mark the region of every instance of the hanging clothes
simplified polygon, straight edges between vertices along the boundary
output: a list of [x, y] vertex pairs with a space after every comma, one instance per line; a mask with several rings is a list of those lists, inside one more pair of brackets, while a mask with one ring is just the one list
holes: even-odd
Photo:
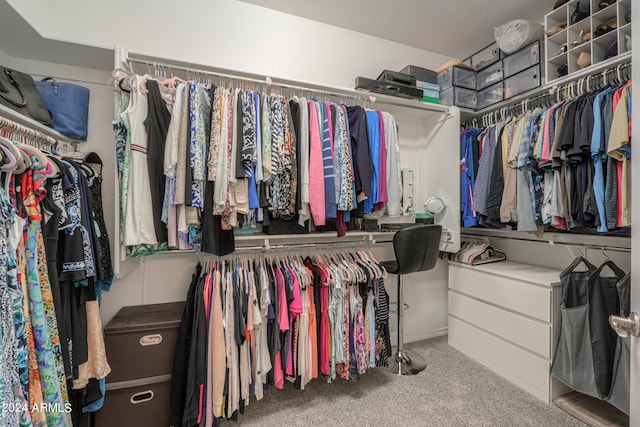
[[216, 425], [223, 419], [234, 419], [246, 410], [251, 394], [260, 400], [267, 384], [283, 389], [289, 380], [295, 388], [302, 389], [321, 372], [330, 383], [338, 377], [350, 380], [357, 379], [373, 366], [385, 366], [391, 354], [388, 325], [388, 296], [384, 287], [384, 271], [368, 252], [347, 254], [337, 253], [310, 257], [290, 256], [275, 259], [259, 258], [253, 260], [225, 259], [207, 262], [204, 267], [198, 264], [192, 277], [176, 345], [171, 387], [173, 424], [181, 426]]
[[[506, 224], [516, 226], [518, 231], [536, 231], [540, 225], [570, 231], [593, 227], [599, 232], [619, 231], [627, 232], [630, 225], [630, 192], [629, 163], [631, 156], [629, 126], [632, 85], [630, 81], [596, 90], [573, 99], [541, 107], [482, 129], [468, 129], [461, 133], [461, 202], [462, 222], [464, 227], [484, 226], [502, 228]], [[495, 211], [500, 205], [500, 215]]]
[[345, 236], [347, 228], [357, 226], [350, 222], [352, 214], [359, 217], [372, 212], [397, 216], [402, 214], [402, 190], [397, 125], [390, 113], [295, 97], [289, 98], [281, 93], [260, 93], [256, 91], [171, 79], [160, 80], [147, 76], [132, 76], [131, 92], [122, 92], [113, 126], [116, 140], [120, 201], [120, 239], [128, 256], [140, 256], [171, 249], [191, 249], [222, 255], [233, 252], [234, 229], [250, 233], [261, 223], [268, 233], [289, 232], [309, 232], [312, 225], [338, 231], [338, 237]]
[[[0, 350], [0, 400], [26, 410], [5, 411], [0, 417], [3, 426], [64, 426], [79, 425], [83, 407], [100, 399], [104, 395], [99, 383], [110, 371], [102, 338], [102, 327], [95, 295], [97, 286], [108, 290], [113, 276], [110, 255], [110, 246], [101, 203], [101, 160], [94, 152], [87, 156], [91, 163], [73, 159], [49, 157], [33, 147], [3, 139], [0, 144], [11, 149], [11, 156], [19, 155], [26, 168], [18, 169], [17, 157], [0, 167], [5, 185], [0, 190], [0, 286], [0, 332], [2, 339]], [[69, 297], [81, 292], [86, 297], [76, 306]], [[79, 308], [85, 305], [90, 308], [86, 312]]]

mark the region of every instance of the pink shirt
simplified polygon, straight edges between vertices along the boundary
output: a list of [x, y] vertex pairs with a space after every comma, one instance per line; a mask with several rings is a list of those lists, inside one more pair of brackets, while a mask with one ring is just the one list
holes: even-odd
[[286, 286], [283, 274], [279, 268], [274, 268], [274, 272], [276, 280], [276, 289], [278, 300], [278, 326], [280, 331], [285, 331], [289, 330], [289, 323], [288, 312], [287, 299], [285, 287]]
[[325, 201], [324, 171], [322, 145], [317, 112], [314, 101], [308, 101], [310, 121], [309, 126], [310, 140], [309, 177], [309, 204], [311, 214], [314, 221], [315, 225], [321, 226], [326, 224]]
[[[279, 268], [274, 268], [274, 273], [276, 280], [276, 290], [278, 297], [278, 326], [280, 331], [285, 331], [289, 330], [289, 323], [287, 301], [285, 286], [284, 276]], [[276, 388], [282, 389], [284, 386], [284, 372], [282, 366], [282, 355], [281, 351], [278, 351], [275, 356], [273, 370], [274, 368], [274, 384]]]
[[380, 168], [379, 191], [379, 201], [383, 203], [388, 201], [387, 182], [387, 153], [385, 135], [384, 119], [382, 114], [379, 110], [377, 113], [379, 120], [380, 146]]
[[293, 278], [293, 299], [289, 306], [289, 310], [291, 314], [295, 317], [303, 313], [303, 308], [300, 291], [299, 282], [295, 273], [291, 267], [287, 266], [290, 273]]
[[543, 137], [542, 150], [541, 157], [539, 163], [542, 164], [550, 161], [550, 121], [553, 116], [556, 109], [552, 107], [549, 111], [547, 115], [544, 124], [543, 131]]
[[[290, 320], [290, 324], [292, 328], [294, 324], [293, 322], [296, 317], [302, 314], [303, 310], [299, 285], [297, 277], [291, 267], [287, 266], [288, 269], [293, 279], [293, 299], [289, 306]], [[291, 330], [289, 336], [289, 345], [286, 371], [287, 375], [293, 375], [293, 361], [294, 357], [293, 353], [294, 341], [294, 329]]]
[[319, 341], [320, 351], [320, 372], [325, 375], [331, 375], [330, 364], [330, 337], [328, 313], [329, 297], [329, 287], [324, 285], [320, 288], [321, 310], [320, 343]]
[[274, 360], [274, 386], [279, 389], [284, 389], [284, 372], [282, 366], [281, 351], [279, 350], [276, 354]]

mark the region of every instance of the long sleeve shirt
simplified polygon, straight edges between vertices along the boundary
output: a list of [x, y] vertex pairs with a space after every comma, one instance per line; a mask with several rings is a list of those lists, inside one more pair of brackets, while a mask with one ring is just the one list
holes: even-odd
[[308, 101], [309, 113], [309, 133], [310, 143], [309, 166], [309, 205], [311, 214], [316, 225], [325, 225], [326, 220], [325, 203], [325, 186], [323, 160], [323, 151], [318, 118], [318, 111], [313, 101]]

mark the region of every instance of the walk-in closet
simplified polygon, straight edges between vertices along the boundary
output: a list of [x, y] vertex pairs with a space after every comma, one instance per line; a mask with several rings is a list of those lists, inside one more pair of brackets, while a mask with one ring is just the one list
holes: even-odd
[[640, 186], [640, 169], [632, 159], [634, 136], [640, 135], [640, 119], [633, 120], [633, 84], [640, 66], [632, 47], [640, 42], [640, 12], [632, 0], [456, 1], [307, 1], [221, 0], [213, 2], [31, 2], [0, 0], [0, 425], [12, 427], [179, 427], [307, 425], [391, 425], [640, 426], [640, 291], [633, 269], [640, 262], [639, 203], [633, 189]]

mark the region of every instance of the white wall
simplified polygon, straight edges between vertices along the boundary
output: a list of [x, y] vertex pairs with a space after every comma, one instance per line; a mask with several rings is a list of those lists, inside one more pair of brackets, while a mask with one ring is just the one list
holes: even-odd
[[18, 0], [7, 0], [44, 38], [71, 42], [110, 49], [117, 45], [126, 46], [130, 51], [166, 58], [288, 79], [340, 86], [350, 86], [356, 76], [376, 77], [384, 69], [398, 70], [409, 63], [434, 68], [447, 59], [443, 56], [363, 34], [316, 22], [234, 0], [193, 0], [185, 3], [161, 2], [151, 0], [94, 2], [76, 0], [37, 2]]

